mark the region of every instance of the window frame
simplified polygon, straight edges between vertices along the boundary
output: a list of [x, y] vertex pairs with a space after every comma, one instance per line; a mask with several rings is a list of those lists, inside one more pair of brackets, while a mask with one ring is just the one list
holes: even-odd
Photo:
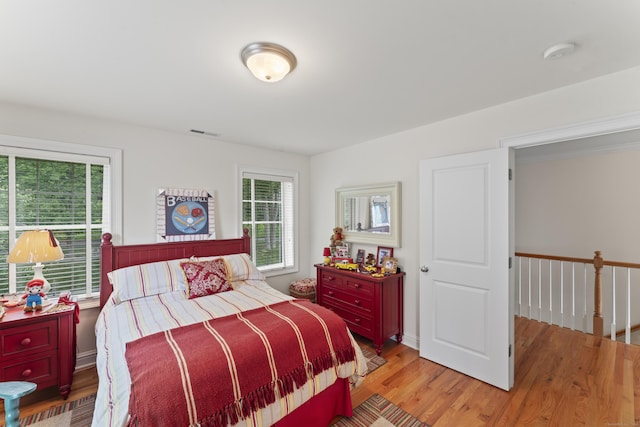
[[[266, 178], [273, 177], [275, 181], [282, 181], [278, 178], [287, 178], [291, 180], [293, 193], [291, 205], [293, 226], [292, 227], [293, 263], [290, 267], [271, 268], [257, 267], [266, 277], [270, 277], [294, 273], [299, 271], [299, 174], [295, 171], [262, 168], [248, 165], [238, 165], [238, 180], [237, 178], [238, 209], [236, 217], [239, 221], [239, 229], [241, 234], [243, 227], [243, 180], [246, 175], [260, 176]], [[253, 250], [255, 246], [253, 235], [251, 235], [252, 258], [253, 260]]]
[[[25, 156], [46, 160], [65, 161], [70, 162], [77, 161], [85, 163], [91, 156], [109, 160], [109, 188], [111, 205], [109, 210], [110, 220], [110, 228], [102, 231], [112, 233], [116, 244], [122, 234], [122, 225], [123, 221], [122, 208], [123, 187], [122, 182], [122, 150], [120, 149], [63, 142], [0, 134], [0, 155]], [[83, 307], [87, 308], [99, 304], [99, 293], [85, 293], [77, 296]]]

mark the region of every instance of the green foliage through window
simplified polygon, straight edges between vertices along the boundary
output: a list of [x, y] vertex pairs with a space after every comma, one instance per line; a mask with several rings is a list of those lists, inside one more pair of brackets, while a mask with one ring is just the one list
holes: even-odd
[[243, 228], [248, 228], [252, 239], [252, 252], [253, 260], [260, 269], [265, 270], [283, 269], [290, 267], [294, 264], [293, 253], [293, 180], [288, 177], [272, 176], [258, 176], [248, 173], [244, 173], [242, 181], [242, 220]]
[[[9, 240], [12, 232], [16, 238], [26, 230], [35, 229], [51, 229], [59, 241], [65, 256], [63, 260], [45, 264], [43, 273], [52, 286], [51, 294], [57, 295], [61, 292], [70, 290], [77, 295], [88, 295], [99, 290], [99, 270], [100, 238], [104, 224], [103, 211], [105, 200], [103, 184], [108, 166], [91, 162], [63, 161], [38, 158], [34, 149], [34, 156], [0, 156], [0, 256], [4, 261], [9, 251]], [[0, 293], [24, 292], [25, 283], [33, 277], [32, 264], [17, 264], [12, 272], [11, 266], [5, 262], [0, 264]]]

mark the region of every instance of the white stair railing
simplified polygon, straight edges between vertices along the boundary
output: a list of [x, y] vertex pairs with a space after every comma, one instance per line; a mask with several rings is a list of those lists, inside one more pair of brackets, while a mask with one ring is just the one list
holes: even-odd
[[[602, 260], [600, 251], [596, 251], [593, 259], [556, 256], [516, 252], [516, 311], [518, 315], [528, 318], [603, 336], [605, 324], [610, 324], [610, 336], [613, 340], [624, 333], [626, 343], [630, 343], [633, 325], [640, 325], [640, 310], [632, 313], [632, 306], [640, 307], [640, 264]], [[619, 269], [626, 273], [626, 280], [624, 284], [615, 277]], [[618, 319], [624, 319], [624, 330], [618, 330], [617, 326]]]

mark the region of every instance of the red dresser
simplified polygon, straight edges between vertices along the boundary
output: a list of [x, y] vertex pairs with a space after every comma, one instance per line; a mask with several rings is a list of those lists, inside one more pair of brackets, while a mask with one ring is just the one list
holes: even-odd
[[343, 318], [352, 332], [372, 340], [379, 356], [385, 340], [395, 334], [398, 343], [402, 341], [403, 327], [403, 281], [405, 272], [377, 278], [364, 273], [341, 270], [321, 264], [316, 264], [317, 274], [317, 303], [330, 309]]
[[38, 390], [52, 386], [57, 386], [62, 397], [66, 399], [70, 392], [75, 364], [75, 356], [76, 328], [73, 309], [51, 313], [24, 313], [21, 307], [7, 309], [6, 315], [0, 321], [0, 382], [7, 381], [27, 381], [37, 383]]

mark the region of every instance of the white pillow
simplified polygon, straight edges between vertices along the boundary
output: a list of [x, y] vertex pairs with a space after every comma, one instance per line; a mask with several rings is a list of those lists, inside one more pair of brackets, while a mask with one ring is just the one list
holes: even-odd
[[245, 253], [240, 254], [226, 255], [222, 257], [227, 265], [228, 281], [254, 280], [264, 280], [265, 276], [261, 273], [251, 259], [249, 255]]
[[185, 291], [187, 282], [185, 274], [180, 265], [181, 262], [189, 261], [186, 259], [179, 259], [177, 260], [163, 261], [136, 265], [115, 270], [107, 274], [110, 282], [113, 286], [113, 295], [117, 303], [147, 296], [154, 295], [176, 291]]
[[244, 253], [238, 253], [240, 254], [235, 254], [219, 256], [203, 257], [192, 257], [191, 261], [201, 261], [212, 260], [216, 258], [222, 258], [225, 262], [227, 269], [227, 280], [231, 282], [235, 281], [252, 280], [265, 280], [265, 276], [261, 273], [253, 262], [248, 254]]

